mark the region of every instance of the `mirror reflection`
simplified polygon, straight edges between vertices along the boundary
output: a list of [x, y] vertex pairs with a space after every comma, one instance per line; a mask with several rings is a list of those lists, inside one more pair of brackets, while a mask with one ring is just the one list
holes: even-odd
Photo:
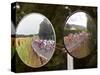
[[38, 13], [32, 13], [27, 15], [19, 22], [16, 33], [17, 34], [16, 37], [17, 37], [16, 42], [17, 48], [16, 46], [18, 54], [22, 61], [27, 65], [31, 67], [37, 68], [42, 66], [46, 64], [51, 58], [55, 50], [56, 38], [54, 29], [50, 21], [44, 16]]
[[12, 59], [15, 53], [15, 48], [14, 50], [15, 46], [15, 33], [16, 35], [15, 28], [13, 22], [11, 22], [11, 57]]
[[92, 29], [93, 31], [94, 27], [93, 29], [94, 24], [93, 19], [90, 17], [91, 16], [84, 12], [77, 12], [73, 14], [68, 18], [64, 27], [64, 40], [65, 48], [67, 49], [68, 53], [74, 57], [79, 59], [83, 58], [87, 56], [91, 53], [93, 49], [93, 45], [92, 40], [93, 42], [92, 36], [93, 36], [91, 31], [90, 29]]
[[15, 35], [15, 28], [12, 22], [11, 24], [11, 35]]

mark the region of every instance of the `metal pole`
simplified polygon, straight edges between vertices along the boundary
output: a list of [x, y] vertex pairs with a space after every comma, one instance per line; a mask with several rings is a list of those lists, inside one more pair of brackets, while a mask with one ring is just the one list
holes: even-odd
[[73, 70], [74, 68], [74, 64], [73, 66], [74, 63], [72, 55], [71, 57], [67, 52], [67, 69], [69, 70]]

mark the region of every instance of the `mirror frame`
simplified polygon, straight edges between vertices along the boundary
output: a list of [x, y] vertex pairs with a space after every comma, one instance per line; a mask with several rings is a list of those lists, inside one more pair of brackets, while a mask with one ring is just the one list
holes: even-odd
[[90, 55], [92, 55], [90, 54], [94, 51], [92, 50], [89, 55], [86, 56], [82, 58], [78, 58], [72, 55], [67, 49], [64, 42], [64, 29], [65, 25], [70, 17], [76, 13], [78, 12], [82, 12], [88, 14], [91, 18], [93, 20], [93, 24], [96, 25], [95, 20], [94, 22], [92, 15], [91, 17], [90, 13], [84, 10], [78, 10], [74, 11], [67, 16], [65, 22], [64, 21], [63, 32], [63, 41], [65, 49], [69, 55], [73, 57], [75, 59], [83, 59], [89, 56]]
[[[34, 68], [38, 68], [42, 67], [48, 63], [50, 61], [54, 54], [56, 49], [56, 35], [54, 27], [52, 23], [48, 18], [48, 17], [43, 14], [34, 12], [27, 14], [22, 17], [18, 24], [16, 28], [16, 31], [17, 33], [17, 29], [21, 21], [25, 18], [30, 15], [36, 14], [40, 16], [43, 16], [46, 20], [47, 18], [47, 20], [50, 24], [51, 27], [54, 34], [54, 38], [55, 44], [51, 57], [46, 61], [47, 62], [41, 65], [36, 67], [35, 65], [35, 67], [28, 65], [26, 64], [28, 63], [25, 63], [19, 55], [18, 51], [16, 50], [17, 53], [21, 61], [26, 65], [30, 67]], [[41, 20], [41, 22], [42, 22], [42, 21]], [[34, 26], [33, 25], [33, 27], [34, 27]], [[34, 34], [33, 33], [33, 35], [34, 35]], [[38, 56], [38, 53], [37, 54]]]

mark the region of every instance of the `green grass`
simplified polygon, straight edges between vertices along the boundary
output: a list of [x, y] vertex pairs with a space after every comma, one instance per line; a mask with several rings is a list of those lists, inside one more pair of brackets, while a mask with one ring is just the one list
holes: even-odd
[[[32, 41], [32, 37], [22, 37], [20, 38], [16, 38], [16, 49], [18, 54], [20, 58], [27, 66], [34, 67], [40, 67], [42, 65], [41, 62], [40, 58], [34, 51], [31, 46]], [[20, 45], [18, 43], [19, 41]]]

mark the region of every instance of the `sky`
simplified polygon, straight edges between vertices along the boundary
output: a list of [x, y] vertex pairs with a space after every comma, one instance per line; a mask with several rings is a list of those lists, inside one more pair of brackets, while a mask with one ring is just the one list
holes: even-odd
[[44, 19], [45, 17], [43, 15], [36, 13], [33, 13], [26, 15], [20, 22], [18, 25], [16, 33], [17, 34], [23, 35], [21, 34], [27, 35], [34, 34], [38, 34], [39, 30], [40, 24]]
[[11, 24], [11, 34], [15, 34], [15, 28], [12, 22]]
[[80, 25], [84, 27], [87, 27], [87, 18], [86, 13], [82, 12], [78, 12], [74, 14], [68, 19], [69, 20], [65, 23], [71, 24]]

